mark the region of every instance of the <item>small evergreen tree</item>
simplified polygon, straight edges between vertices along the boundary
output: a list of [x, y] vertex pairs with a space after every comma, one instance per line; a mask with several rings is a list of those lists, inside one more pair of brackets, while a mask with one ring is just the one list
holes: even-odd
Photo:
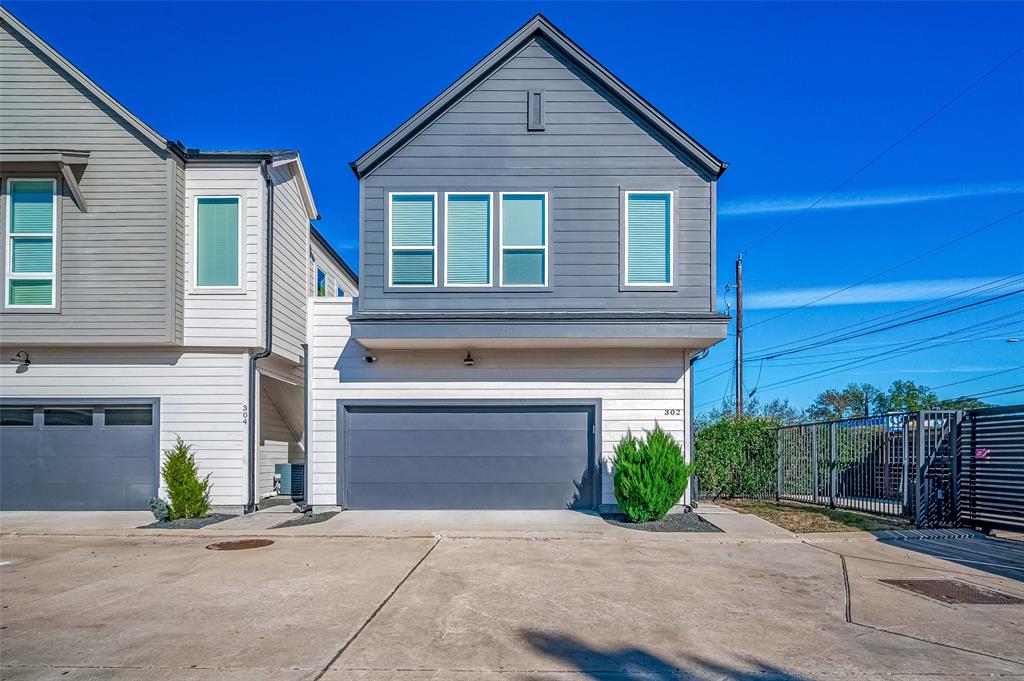
[[182, 518], [202, 518], [210, 511], [210, 476], [200, 479], [191, 446], [186, 444], [179, 435], [173, 448], [164, 451], [165, 459], [161, 469], [170, 499], [170, 521]]
[[685, 462], [679, 443], [655, 423], [655, 429], [645, 432], [645, 437], [637, 438], [630, 431], [623, 437], [616, 449], [614, 490], [619, 506], [632, 522], [644, 522], [661, 519], [680, 500], [687, 489], [693, 466]]

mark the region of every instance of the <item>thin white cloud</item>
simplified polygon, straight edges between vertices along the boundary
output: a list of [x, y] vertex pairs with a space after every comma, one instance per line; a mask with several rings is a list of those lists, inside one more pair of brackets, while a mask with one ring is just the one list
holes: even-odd
[[[950, 295], [992, 282], [992, 277], [924, 280], [910, 280], [897, 282], [861, 285], [830, 297], [813, 306], [817, 307], [902, 302], [928, 300]], [[778, 309], [799, 307], [830, 294], [841, 286], [830, 286], [782, 289], [762, 291], [751, 291], [744, 296], [744, 309]]]
[[[967, 184], [912, 188], [879, 189], [856, 192], [837, 193], [815, 205], [814, 210], [829, 209], [841, 209], [908, 204], [939, 201], [963, 198], [986, 197], [1004, 195], [1024, 194], [1024, 181], [982, 184]], [[770, 197], [722, 201], [719, 207], [719, 216], [751, 216], [802, 211], [813, 203], [817, 196], [800, 196], [796, 197]]]

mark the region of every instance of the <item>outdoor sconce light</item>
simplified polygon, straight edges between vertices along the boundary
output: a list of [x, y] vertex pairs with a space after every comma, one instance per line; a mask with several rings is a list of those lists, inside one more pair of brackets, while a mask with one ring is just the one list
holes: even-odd
[[363, 358], [366, 363], [370, 363], [371, 364], [376, 362], [378, 358], [374, 355], [367, 355]]
[[471, 354], [468, 350], [467, 354], [463, 361], [463, 364], [468, 367], [471, 367], [476, 363]]
[[15, 356], [10, 358], [8, 362], [15, 364], [26, 366], [30, 365], [31, 361], [26, 351], [18, 351]]

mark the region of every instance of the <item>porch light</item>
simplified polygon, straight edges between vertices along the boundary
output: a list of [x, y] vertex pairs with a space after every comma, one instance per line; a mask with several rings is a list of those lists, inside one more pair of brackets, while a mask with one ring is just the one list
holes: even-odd
[[471, 354], [468, 350], [467, 354], [463, 361], [463, 364], [468, 367], [471, 367], [476, 363]]

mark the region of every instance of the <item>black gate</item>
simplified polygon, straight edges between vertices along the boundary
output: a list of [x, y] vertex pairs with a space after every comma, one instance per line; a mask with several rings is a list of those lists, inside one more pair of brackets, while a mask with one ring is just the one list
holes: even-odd
[[962, 421], [959, 436], [959, 475], [955, 478], [960, 486], [957, 495], [961, 525], [986, 529], [1001, 529], [1024, 531], [1024, 405], [967, 411]]

